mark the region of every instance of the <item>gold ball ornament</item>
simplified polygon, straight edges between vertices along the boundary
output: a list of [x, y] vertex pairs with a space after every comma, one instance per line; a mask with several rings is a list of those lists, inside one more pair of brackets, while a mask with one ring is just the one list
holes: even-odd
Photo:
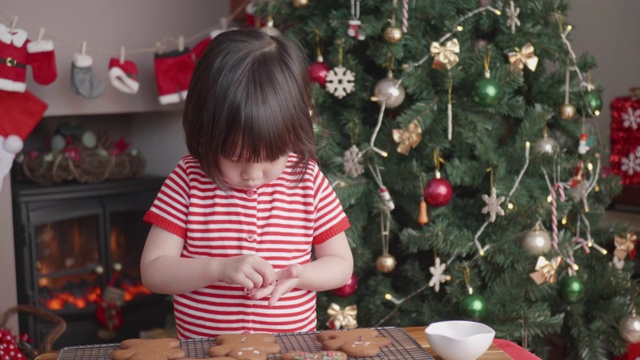
[[376, 266], [377, 270], [383, 273], [388, 273], [394, 270], [397, 263], [396, 258], [389, 254], [384, 254], [380, 256], [379, 256], [376, 262]]
[[292, 5], [296, 8], [303, 8], [308, 6], [309, 4], [309, 0], [292, 0]]
[[390, 26], [385, 29], [384, 34], [384, 39], [389, 43], [393, 44], [397, 43], [402, 40], [403, 36], [403, 32], [402, 32], [401, 28], [400, 28], [396, 26]]
[[561, 105], [558, 111], [560, 117], [565, 120], [572, 120], [576, 115], [576, 107], [573, 105], [568, 103], [564, 103], [566, 104]]

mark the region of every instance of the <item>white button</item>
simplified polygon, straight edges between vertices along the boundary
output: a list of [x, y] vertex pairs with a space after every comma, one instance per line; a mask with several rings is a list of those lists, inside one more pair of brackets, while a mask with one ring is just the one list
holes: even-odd
[[247, 236], [247, 240], [249, 241], [253, 241], [257, 239], [255, 238], [257, 238], [255, 234], [251, 234]]

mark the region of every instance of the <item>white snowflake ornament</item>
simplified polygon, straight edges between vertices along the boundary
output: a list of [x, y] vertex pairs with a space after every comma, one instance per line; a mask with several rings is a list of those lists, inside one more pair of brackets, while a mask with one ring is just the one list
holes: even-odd
[[514, 1], [510, 1], [509, 8], [505, 10], [508, 18], [507, 21], [507, 25], [511, 27], [511, 31], [513, 35], [516, 31], [516, 27], [521, 25], [520, 21], [519, 21], [518, 17], [520, 10], [519, 8], [515, 7]]
[[362, 165], [362, 153], [356, 145], [352, 145], [349, 149], [344, 152], [343, 159], [343, 168], [345, 175], [354, 178], [363, 173], [364, 169]]
[[496, 215], [505, 216], [504, 210], [500, 206], [501, 203], [504, 202], [505, 198], [504, 196], [497, 197], [496, 188], [492, 186], [490, 196], [483, 194], [482, 198], [487, 205], [480, 211], [484, 214], [489, 213], [489, 218], [490, 222], [494, 222], [496, 219]]
[[355, 86], [354, 82], [355, 78], [355, 73], [349, 70], [342, 66], [337, 66], [328, 72], [326, 78], [326, 82], [325, 87], [327, 91], [331, 93], [338, 98], [341, 99], [348, 94], [355, 90]]
[[633, 152], [629, 153], [627, 157], [621, 157], [621, 165], [620, 169], [625, 172], [629, 175], [633, 175], [640, 172], [640, 146]]
[[639, 127], [640, 123], [640, 109], [636, 109], [628, 108], [626, 113], [622, 114], [621, 116], [623, 120], [623, 126], [627, 128], [630, 127], [634, 130], [635, 130]]
[[432, 276], [428, 284], [430, 287], [434, 287], [435, 292], [439, 292], [440, 288], [440, 284], [450, 279], [450, 275], [445, 275], [444, 272], [446, 268], [446, 264], [442, 263], [441, 262], [439, 257], [436, 256], [434, 266], [430, 267], [429, 270]]

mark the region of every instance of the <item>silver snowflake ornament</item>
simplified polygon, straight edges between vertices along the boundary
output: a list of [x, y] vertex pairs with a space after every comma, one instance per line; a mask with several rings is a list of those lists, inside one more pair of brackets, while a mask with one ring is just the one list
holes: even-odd
[[356, 145], [352, 145], [349, 149], [344, 152], [343, 159], [343, 168], [345, 175], [354, 178], [363, 173], [364, 169], [362, 165], [362, 152], [360, 152]]
[[494, 222], [497, 215], [503, 216], [505, 215], [504, 211], [500, 206], [501, 203], [504, 202], [505, 198], [504, 196], [497, 197], [496, 188], [492, 186], [490, 196], [483, 194], [482, 198], [487, 205], [480, 211], [484, 214], [489, 213], [489, 218], [490, 222]]
[[331, 93], [335, 96], [341, 99], [346, 95], [354, 91], [355, 90], [355, 86], [354, 82], [355, 78], [355, 73], [347, 69], [342, 66], [337, 66], [328, 72], [326, 78], [326, 82], [325, 87], [327, 91]]
[[434, 266], [430, 267], [429, 270], [432, 276], [428, 284], [430, 287], [434, 287], [435, 291], [439, 292], [440, 288], [440, 284], [450, 279], [450, 276], [443, 274], [446, 268], [446, 264], [442, 263], [441, 262], [439, 257], [436, 256]]
[[519, 20], [518, 17], [520, 10], [520, 9], [515, 7], [514, 1], [510, 1], [510, 4], [508, 9], [506, 9], [506, 13], [508, 17], [507, 21], [507, 25], [511, 27], [511, 32], [515, 34], [516, 28], [516, 27], [521, 25]]

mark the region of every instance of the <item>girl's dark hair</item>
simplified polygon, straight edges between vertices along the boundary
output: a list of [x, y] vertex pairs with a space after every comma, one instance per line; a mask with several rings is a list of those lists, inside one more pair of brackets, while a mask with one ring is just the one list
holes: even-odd
[[223, 180], [219, 161], [220, 157], [236, 159], [252, 162], [273, 161], [293, 151], [299, 158], [295, 168], [305, 169], [311, 159], [316, 160], [316, 146], [313, 127], [315, 113], [311, 99], [306, 57], [298, 44], [282, 36], [271, 36], [257, 29], [242, 29], [223, 32], [212, 39], [203, 55], [197, 62], [187, 94], [183, 118], [183, 123], [188, 151], [199, 163], [204, 172], [223, 188], [227, 189]]

